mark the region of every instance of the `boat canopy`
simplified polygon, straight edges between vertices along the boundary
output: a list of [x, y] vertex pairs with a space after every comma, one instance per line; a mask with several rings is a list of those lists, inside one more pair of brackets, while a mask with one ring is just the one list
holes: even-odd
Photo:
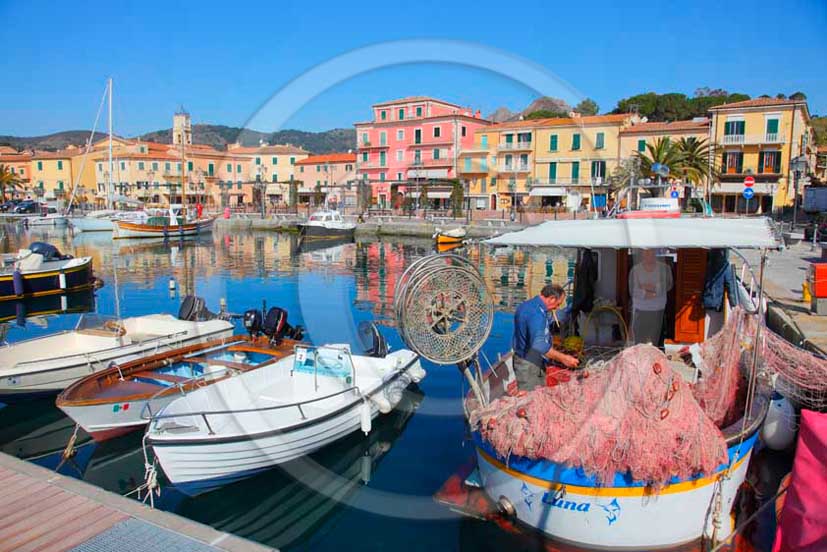
[[575, 247], [596, 248], [704, 248], [779, 249], [784, 245], [776, 234], [770, 220], [766, 217], [754, 218], [705, 218], [688, 217], [676, 218], [607, 219], [550, 221], [518, 231], [509, 233], [487, 240], [485, 242], [494, 245]]

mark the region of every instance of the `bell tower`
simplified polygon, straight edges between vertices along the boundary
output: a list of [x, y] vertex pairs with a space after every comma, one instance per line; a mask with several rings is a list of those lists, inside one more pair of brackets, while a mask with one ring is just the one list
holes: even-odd
[[172, 141], [174, 145], [192, 145], [192, 132], [190, 115], [182, 105], [174, 115], [173, 122]]

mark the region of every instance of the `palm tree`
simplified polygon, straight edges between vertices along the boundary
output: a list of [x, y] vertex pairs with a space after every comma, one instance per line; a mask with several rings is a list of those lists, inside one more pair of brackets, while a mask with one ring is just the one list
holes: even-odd
[[21, 183], [18, 175], [11, 171], [9, 167], [3, 164], [0, 164], [0, 201], [6, 201], [6, 190], [8, 189], [13, 195], [18, 189]]
[[699, 139], [695, 137], [681, 138], [676, 145], [681, 154], [682, 158], [681, 162], [677, 169], [683, 176], [684, 180], [697, 185], [706, 180], [708, 174], [714, 182], [717, 172], [714, 167], [710, 167], [710, 163], [714, 158], [714, 148], [708, 143], [706, 139]]
[[646, 144], [646, 152], [635, 152], [639, 161], [639, 168], [641, 176], [656, 176], [652, 170], [652, 166], [657, 163], [668, 167], [672, 173], [677, 172], [681, 167], [683, 160], [683, 154], [676, 143], [671, 141], [669, 137], [666, 137], [657, 139], [654, 144]]

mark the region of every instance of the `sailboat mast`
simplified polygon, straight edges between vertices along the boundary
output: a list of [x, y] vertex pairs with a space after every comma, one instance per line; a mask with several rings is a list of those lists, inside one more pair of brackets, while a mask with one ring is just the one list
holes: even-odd
[[181, 207], [181, 211], [183, 218], [183, 222], [186, 223], [187, 212], [186, 201], [186, 194], [185, 177], [186, 165], [185, 154], [184, 135], [182, 131], [180, 142], [180, 148], [182, 165], [181, 176], [181, 180], [182, 196], [181, 201], [182, 205]]
[[112, 209], [112, 179], [114, 167], [112, 154], [113, 150], [113, 137], [112, 114], [112, 100], [113, 82], [111, 76], [108, 80], [108, 144], [108, 171], [107, 194], [107, 209]]

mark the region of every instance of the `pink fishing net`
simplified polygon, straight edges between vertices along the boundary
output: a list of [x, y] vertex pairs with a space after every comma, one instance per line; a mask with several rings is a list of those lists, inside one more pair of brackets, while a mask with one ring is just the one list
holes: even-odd
[[712, 471], [727, 459], [726, 443], [720, 431], [703, 411], [678, 373], [672, 370], [663, 352], [649, 345], [638, 345], [625, 350], [610, 360], [605, 368], [586, 377], [575, 378], [554, 387], [538, 388], [520, 397], [505, 396], [471, 413], [470, 423], [479, 427], [483, 437], [503, 457], [517, 455], [535, 459], [541, 458], [567, 465], [581, 467], [603, 484], [610, 484], [617, 473], [629, 473], [634, 479], [658, 488], [675, 476], [683, 478]]

